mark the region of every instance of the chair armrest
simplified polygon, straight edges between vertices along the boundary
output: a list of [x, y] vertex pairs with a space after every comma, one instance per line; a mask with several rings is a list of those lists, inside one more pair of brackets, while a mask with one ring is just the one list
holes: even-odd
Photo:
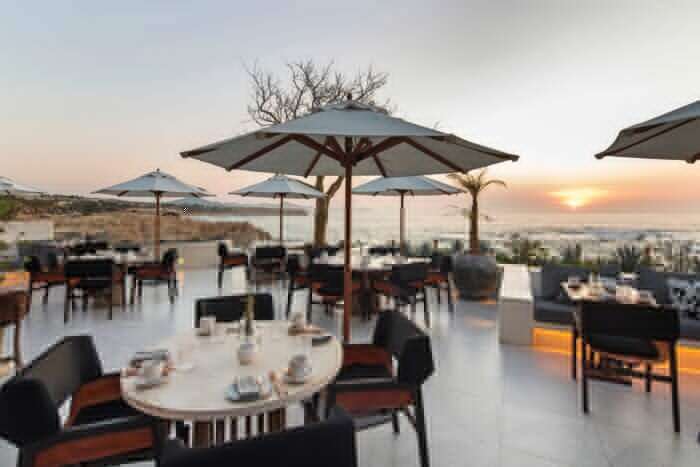
[[70, 407], [70, 413], [66, 425], [69, 426], [73, 425], [75, 419], [80, 411], [87, 407], [96, 405], [121, 399], [121, 393], [120, 376], [117, 372], [103, 375], [103, 376], [97, 379], [82, 385], [72, 397]]
[[23, 454], [21, 467], [50, 467], [79, 464], [129, 453], [134, 453], [152, 448], [158, 443], [158, 430], [156, 421], [149, 417], [139, 415], [90, 424], [81, 425], [67, 428], [56, 435], [28, 446]]
[[371, 344], [346, 344], [343, 348], [343, 367], [354, 365], [382, 365], [386, 367], [391, 371], [393, 367], [392, 355], [382, 348]]

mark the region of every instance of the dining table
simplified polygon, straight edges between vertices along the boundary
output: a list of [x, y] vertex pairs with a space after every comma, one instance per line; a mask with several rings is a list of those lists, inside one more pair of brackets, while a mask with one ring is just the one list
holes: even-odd
[[[391, 272], [393, 267], [405, 264], [420, 263], [430, 263], [432, 258], [422, 257], [409, 257], [390, 255], [371, 255], [353, 254], [351, 258], [352, 271], [359, 274], [361, 278], [360, 299], [358, 302], [362, 310], [367, 310], [364, 314], [366, 318], [377, 312], [377, 302], [375, 294], [372, 287], [372, 280], [383, 276]], [[344, 258], [339, 255], [329, 256], [327, 255], [314, 260], [315, 263], [338, 267], [344, 266]]]
[[[611, 279], [606, 282], [598, 281], [591, 283], [587, 281], [569, 280], [560, 283], [565, 295], [571, 302], [577, 305], [572, 328], [572, 357], [571, 361], [572, 373], [572, 379], [576, 380], [578, 369], [577, 363], [578, 353], [578, 342], [580, 335], [580, 311], [582, 302], [598, 302], [621, 303], [630, 305], [651, 306], [658, 306], [652, 292], [638, 289], [630, 285], [624, 284], [618, 284]], [[592, 374], [591, 378], [627, 385], [631, 384], [631, 379], [615, 375], [605, 369], [606, 365], [617, 364], [611, 359], [601, 359], [598, 369], [598, 376]]]
[[[319, 342], [317, 333], [296, 334], [290, 331], [290, 321], [256, 321], [254, 337], [242, 335], [240, 323], [217, 323], [211, 336], [200, 336], [196, 329], [187, 330], [155, 344], [150, 349], [167, 350], [173, 369], [163, 378], [162, 383], [149, 387], [141, 387], [139, 376], [127, 371], [122, 372], [121, 387], [123, 399], [133, 408], [148, 415], [177, 424], [192, 425], [191, 444], [195, 446], [206, 446], [244, 435], [252, 435], [251, 418], [257, 418], [257, 433], [282, 430], [286, 425], [286, 410], [293, 404], [302, 403], [321, 391], [335, 379], [341, 367], [343, 353], [342, 346], [337, 338], [329, 335]], [[228, 396], [232, 385], [244, 377], [252, 377], [270, 389], [265, 395], [250, 401], [234, 401]], [[302, 383], [290, 381], [287, 375], [290, 359], [299, 354], [307, 355], [311, 363], [311, 373]], [[256, 351], [252, 362], [245, 364], [238, 359], [238, 350], [243, 342], [255, 342]], [[244, 420], [248, 430], [238, 429], [239, 420]]]
[[29, 273], [16, 271], [0, 273], [0, 349], [4, 349], [4, 339], [7, 327], [14, 326], [13, 341], [13, 350], [11, 355], [6, 355], [0, 356], [0, 373], [6, 373], [9, 369], [9, 363], [14, 363], [16, 369], [22, 367], [21, 340], [21, 332], [22, 322], [29, 311]]

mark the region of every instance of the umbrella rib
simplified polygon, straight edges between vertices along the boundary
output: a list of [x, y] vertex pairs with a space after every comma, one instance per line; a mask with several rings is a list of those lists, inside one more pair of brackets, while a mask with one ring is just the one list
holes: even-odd
[[409, 138], [406, 138], [406, 143], [410, 145], [429, 156], [446, 166], [457, 172], [466, 173], [467, 170], [464, 169], [455, 164], [439, 154], [435, 152], [415, 141]]
[[364, 150], [371, 146], [371, 142], [368, 138], [364, 137], [359, 141], [357, 146], [353, 149], [352, 155], [354, 156], [360, 153]]
[[380, 142], [368, 148], [367, 148], [365, 152], [359, 153], [354, 156], [354, 163], [358, 163], [367, 158], [372, 157], [380, 152], [387, 150], [391, 148], [404, 142], [408, 139], [404, 137], [388, 137]]
[[374, 161], [383, 177], [387, 177], [387, 174], [384, 166], [380, 160], [379, 159], [378, 154], [377, 156], [376, 154], [372, 156]]
[[691, 119], [687, 119], [669, 127], [665, 128], [662, 130], [647, 136], [637, 141], [630, 143], [612, 151], [607, 150], [598, 154], [595, 156], [598, 160], [608, 155], [613, 156], [620, 152], [628, 149], [643, 143], [651, 139], [671, 131], [680, 127], [696, 119], [692, 118]]
[[343, 166], [345, 162], [342, 156], [343, 153], [338, 153], [323, 145], [317, 142], [311, 138], [304, 135], [294, 134], [289, 136], [291, 139], [297, 141], [297, 142], [326, 155], [330, 157], [338, 162]]
[[304, 173], [304, 178], [308, 177], [313, 169], [316, 165], [322, 154], [321, 152], [317, 152], [308, 168], [307, 169]]
[[240, 168], [240, 167], [249, 163], [268, 153], [277, 148], [293, 140], [292, 135], [288, 135], [269, 145], [264, 147], [250, 155], [245, 157], [239, 161], [232, 165], [226, 168], [227, 171], [231, 171]]

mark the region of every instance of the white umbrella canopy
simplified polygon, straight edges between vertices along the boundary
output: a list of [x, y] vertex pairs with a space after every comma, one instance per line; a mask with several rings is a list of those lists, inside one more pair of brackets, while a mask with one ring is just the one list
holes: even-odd
[[280, 202], [279, 214], [280, 218], [280, 225], [279, 230], [280, 244], [284, 241], [283, 231], [284, 209], [284, 198], [304, 199], [321, 198], [326, 194], [317, 190], [308, 184], [280, 174], [278, 174], [264, 181], [229, 193], [246, 197], [275, 198], [279, 198]]
[[319, 175], [345, 176], [345, 266], [343, 334], [346, 340], [350, 340], [350, 317], [352, 310], [351, 226], [352, 218], [351, 213], [352, 175], [406, 176], [468, 171], [501, 162], [518, 160], [517, 156], [466, 141], [455, 136], [389, 116], [384, 110], [350, 100], [322, 107], [305, 116], [284, 123], [263, 128], [253, 132], [183, 152], [182, 157], [195, 158], [231, 170], [237, 169], [304, 176]]
[[191, 185], [181, 181], [173, 176], [158, 170], [150, 172], [134, 179], [102, 189], [95, 191], [94, 194], [106, 194], [121, 197], [145, 197], [154, 196], [156, 205], [154, 228], [154, 254], [156, 262], [160, 256], [160, 202], [162, 197], [197, 197], [214, 196], [202, 188]]
[[652, 119], [621, 130], [618, 136], [611, 146], [595, 156], [599, 159], [608, 156], [650, 159], [683, 160], [692, 164], [700, 158], [700, 101], [696, 101]]
[[451, 185], [423, 176], [410, 176], [406, 177], [383, 177], [372, 180], [353, 189], [353, 194], [379, 196], [400, 196], [400, 235], [399, 244], [403, 252], [405, 244], [405, 216], [404, 199], [406, 195], [411, 196], [425, 196], [448, 195], [461, 193], [461, 190]]
[[16, 195], [36, 195], [45, 194], [46, 192], [30, 186], [26, 185], [20, 184], [6, 177], [0, 177], [0, 194], [13, 196]]

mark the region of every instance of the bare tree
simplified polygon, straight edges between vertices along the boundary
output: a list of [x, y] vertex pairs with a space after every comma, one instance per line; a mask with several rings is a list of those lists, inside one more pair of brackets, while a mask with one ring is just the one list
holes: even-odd
[[[386, 73], [376, 72], [371, 66], [358, 72], [351, 77], [337, 70], [333, 62], [321, 66], [312, 60], [306, 60], [287, 63], [287, 75], [283, 81], [276, 75], [257, 66], [247, 69], [252, 88], [251, 103], [248, 107], [248, 114], [255, 123], [261, 126], [267, 126], [281, 123], [307, 114], [318, 107], [343, 100], [351, 93], [353, 100], [389, 109], [389, 101], [378, 103], [376, 99], [377, 92], [387, 84], [388, 77]], [[317, 189], [325, 193], [327, 197], [316, 200], [314, 219], [314, 244], [318, 246], [326, 244], [326, 236], [328, 220], [328, 210], [330, 201], [342, 185], [343, 177], [336, 177], [327, 188], [325, 177], [317, 176], [314, 184]]]

